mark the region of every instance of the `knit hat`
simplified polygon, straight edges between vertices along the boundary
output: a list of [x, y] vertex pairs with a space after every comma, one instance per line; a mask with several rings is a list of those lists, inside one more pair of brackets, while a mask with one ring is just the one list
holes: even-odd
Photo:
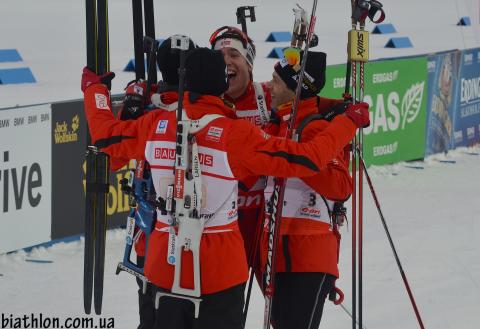
[[[309, 51], [307, 59], [302, 87], [301, 91], [300, 98], [304, 99], [316, 96], [323, 88], [325, 84], [326, 58], [326, 54], [322, 52], [317, 52]], [[286, 59], [282, 58], [279, 62], [277, 62], [274, 68], [277, 73], [286, 84], [289, 89], [296, 91], [298, 76], [300, 69], [300, 64], [290, 65]], [[303, 52], [300, 53], [300, 63], [303, 56]]]
[[228, 88], [228, 83], [226, 65], [222, 53], [216, 50], [211, 50], [207, 48], [197, 48], [190, 53], [186, 59], [185, 89], [190, 92], [205, 95], [210, 95], [219, 96], [225, 92]]
[[[178, 71], [180, 64], [180, 52], [171, 49], [171, 43], [172, 37], [170, 37], [163, 41], [159, 47], [157, 53], [157, 64], [162, 74], [163, 82], [169, 85], [174, 86], [178, 86], [179, 80]], [[190, 38], [189, 43], [189, 52], [198, 47], [194, 43]]]
[[235, 27], [227, 26], [223, 26], [215, 31], [210, 38], [210, 42], [212, 49], [219, 50], [225, 48], [232, 48], [237, 50], [245, 59], [250, 66], [253, 67], [253, 65], [256, 53], [255, 47], [252, 40], [242, 31]]

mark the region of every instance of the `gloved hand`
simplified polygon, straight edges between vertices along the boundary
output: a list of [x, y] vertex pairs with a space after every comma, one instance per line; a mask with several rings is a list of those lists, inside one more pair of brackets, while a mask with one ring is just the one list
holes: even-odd
[[368, 112], [369, 106], [369, 104], [365, 102], [362, 102], [354, 104], [352, 103], [348, 105], [345, 111], [345, 115], [349, 117], [355, 124], [358, 128], [365, 128], [369, 126], [370, 125], [369, 110]]
[[138, 82], [134, 81], [129, 83], [125, 89], [125, 96], [123, 102], [123, 107], [120, 114], [120, 119], [123, 120], [136, 119], [142, 115], [145, 109], [145, 105], [146, 81], [140, 81]]
[[100, 76], [93, 72], [87, 67], [84, 67], [82, 75], [81, 86], [81, 87], [82, 92], [85, 92], [86, 88], [90, 86], [91, 85], [100, 83], [105, 84], [110, 90], [111, 86], [111, 82], [114, 77], [115, 77], [115, 73], [111, 72], [108, 72]]

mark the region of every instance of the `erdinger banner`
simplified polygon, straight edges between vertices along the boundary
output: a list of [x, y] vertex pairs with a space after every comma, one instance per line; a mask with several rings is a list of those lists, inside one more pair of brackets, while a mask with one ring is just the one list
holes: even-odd
[[[389, 60], [370, 62], [365, 65], [365, 92], [364, 101], [370, 104], [370, 115], [371, 123], [369, 127], [363, 129], [365, 137], [364, 142], [364, 156], [367, 164], [381, 165], [423, 158], [425, 153], [425, 133], [427, 90], [427, 62], [425, 56], [406, 59]], [[326, 97], [341, 98], [345, 88], [345, 65], [335, 65], [327, 68], [327, 79], [326, 84], [320, 95]]]
[[[52, 169], [53, 173], [52, 184], [52, 239], [84, 233], [85, 195], [85, 158], [87, 125], [83, 108], [83, 101], [73, 101], [69, 102], [57, 103], [52, 104], [52, 129], [51, 134], [52, 156]], [[110, 184], [107, 207], [108, 223], [108, 228], [117, 227], [124, 224], [129, 210], [128, 198], [121, 190], [120, 180], [127, 177], [128, 170], [127, 165], [116, 172], [110, 172]]]
[[0, 111], [0, 228], [0, 254], [45, 242], [50, 241], [51, 215], [51, 146], [50, 140], [51, 126], [51, 112], [49, 104]]
[[455, 113], [454, 126], [454, 140], [455, 146], [470, 146], [480, 142], [480, 48], [474, 49], [463, 50], [461, 56], [461, 64], [458, 91], [457, 92], [457, 108]]
[[452, 51], [447, 53], [432, 55], [428, 57], [428, 85], [427, 120], [426, 155], [448, 151], [454, 147], [453, 138], [454, 120], [454, 116], [456, 105], [455, 95], [457, 94], [458, 81], [461, 51]]

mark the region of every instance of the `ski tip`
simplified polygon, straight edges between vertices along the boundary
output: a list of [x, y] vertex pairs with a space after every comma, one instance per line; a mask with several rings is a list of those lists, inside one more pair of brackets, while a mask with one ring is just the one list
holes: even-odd
[[95, 314], [97, 315], [101, 315], [102, 308], [101, 305], [97, 307], [97, 305], [95, 305]]
[[84, 308], [85, 314], [90, 315], [91, 313], [91, 305], [87, 305], [87, 303], [84, 303]]

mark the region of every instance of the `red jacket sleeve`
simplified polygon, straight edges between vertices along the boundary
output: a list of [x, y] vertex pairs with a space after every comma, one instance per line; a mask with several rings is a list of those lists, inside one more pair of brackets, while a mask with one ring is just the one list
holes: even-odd
[[243, 120], [237, 120], [232, 122], [227, 142], [228, 161], [234, 175], [238, 180], [250, 175], [264, 175], [280, 177], [303, 177], [315, 175], [331, 161], [353, 137], [357, 127], [348, 117], [341, 115], [334, 119], [327, 129], [319, 133], [310, 142], [299, 143], [292, 141], [269, 136], [258, 128]]
[[[319, 173], [313, 176], [302, 178], [303, 181], [318, 193], [331, 200], [342, 201], [348, 198], [352, 192], [352, 179], [348, 170], [348, 163], [345, 158], [343, 148], [335, 156], [327, 165], [326, 167], [321, 169]], [[321, 119], [316, 121], [313, 121], [304, 129], [301, 140], [306, 142], [307, 141], [313, 140], [318, 133], [328, 128], [330, 123]]]
[[111, 111], [111, 105], [108, 90], [105, 85], [97, 84], [89, 87], [85, 90], [84, 97], [84, 103], [86, 115], [93, 144], [112, 157], [127, 159], [125, 158], [141, 159], [145, 158], [144, 154], [146, 142], [149, 134], [153, 129], [155, 123], [155, 112], [151, 112], [136, 120], [131, 120], [121, 121], [116, 119]]

